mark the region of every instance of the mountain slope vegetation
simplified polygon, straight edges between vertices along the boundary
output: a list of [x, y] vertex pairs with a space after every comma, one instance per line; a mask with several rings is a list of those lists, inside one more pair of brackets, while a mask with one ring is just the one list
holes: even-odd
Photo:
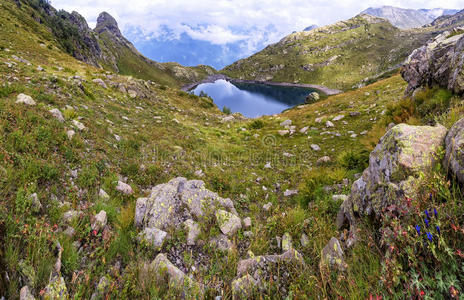
[[[464, 112], [460, 97], [441, 87], [426, 88], [416, 93], [416, 99], [403, 98], [407, 83], [396, 73], [360, 88], [327, 98], [313, 104], [297, 106], [278, 115], [252, 119], [222, 114], [209, 97], [198, 97], [157, 82], [122, 75], [77, 60], [65, 50], [46, 25], [29, 18], [27, 7], [17, 8], [15, 1], [2, 1], [0, 12], [0, 294], [8, 299], [27, 298], [124, 299], [232, 298], [361, 299], [373, 297], [418, 298], [423, 296], [449, 298], [462, 294], [462, 258], [456, 250], [463, 249], [462, 198], [458, 185], [440, 169], [425, 186], [434, 191], [441, 219], [442, 238], [450, 248], [433, 248], [438, 255], [415, 253], [411, 245], [416, 245], [414, 223], [401, 228], [402, 243], [397, 244], [391, 260], [379, 240], [378, 223], [368, 217], [358, 220], [358, 242], [343, 254], [344, 271], [333, 267], [327, 272], [322, 263], [327, 243], [333, 237], [346, 236], [346, 230], [337, 228], [337, 214], [353, 183], [369, 164], [369, 154], [392, 122], [419, 125], [441, 123], [450, 128]], [[190, 223], [168, 228], [162, 242], [140, 238], [141, 233], [139, 213], [158, 191], [162, 201], [187, 196], [177, 219], [193, 210], [190, 205], [198, 195], [208, 194], [205, 189], [218, 193], [228, 210], [214, 210], [215, 203], [199, 209], [206, 213]], [[179, 176], [204, 181], [204, 187], [197, 181], [176, 186], [162, 185]], [[169, 212], [178, 209], [163, 202], [160, 206]], [[193, 244], [189, 242], [193, 230], [199, 232]], [[399, 224], [392, 209], [392, 224]], [[247, 273], [250, 265], [258, 269]], [[193, 190], [198, 194], [181, 194]], [[263, 276], [259, 283], [253, 277]]]

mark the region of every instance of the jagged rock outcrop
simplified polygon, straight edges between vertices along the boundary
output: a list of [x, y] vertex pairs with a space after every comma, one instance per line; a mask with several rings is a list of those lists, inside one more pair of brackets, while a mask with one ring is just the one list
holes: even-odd
[[464, 55], [464, 27], [459, 27], [450, 31], [446, 31], [431, 40], [425, 45], [413, 51], [405, 63], [401, 73], [403, 77], [408, 83], [407, 93], [411, 93], [419, 87], [437, 85], [455, 92], [459, 94], [464, 92], [464, 75], [463, 71]]
[[270, 280], [274, 280], [273, 275], [279, 274], [279, 280], [280, 290], [285, 292], [289, 277], [294, 270], [304, 268], [306, 267], [303, 257], [297, 251], [292, 248], [279, 255], [266, 255], [254, 257], [242, 260], [238, 262], [237, 271], [238, 278], [232, 282], [234, 297], [240, 299], [248, 297], [255, 291], [265, 291]]
[[379, 143], [370, 155], [368, 168], [363, 173], [362, 177], [353, 183], [349, 198], [342, 203], [337, 219], [337, 225], [340, 229], [348, 222], [350, 226], [350, 235], [347, 241], [347, 246], [351, 246], [356, 238], [356, 221], [355, 216], [370, 215], [379, 219], [384, 208], [393, 205], [403, 208], [407, 197], [412, 198], [416, 196], [423, 183], [421, 173], [428, 173], [437, 162], [438, 152], [443, 144], [447, 129], [440, 125], [435, 127], [427, 126], [412, 126], [404, 124], [399, 124], [388, 131], [381, 139]]
[[[153, 188], [148, 198], [139, 198], [136, 203], [135, 222], [136, 226], [143, 230], [140, 234], [143, 239], [152, 236], [153, 229], [157, 231], [157, 236], [164, 235], [163, 240], [166, 236], [163, 232], [173, 229], [182, 227], [187, 220], [200, 221], [209, 214], [216, 215], [217, 225], [223, 233], [229, 236], [234, 235], [241, 226], [241, 220], [238, 216], [233, 203], [230, 199], [226, 199], [219, 197], [217, 193], [207, 190], [203, 181], [199, 180], [188, 180], [184, 178], [180, 177], [172, 180], [165, 184], [158, 185]], [[161, 247], [162, 241], [156, 239], [157, 247]]]
[[454, 124], [449, 131], [445, 139], [446, 151], [443, 163], [444, 167], [450, 171], [461, 183], [464, 183], [464, 118]]

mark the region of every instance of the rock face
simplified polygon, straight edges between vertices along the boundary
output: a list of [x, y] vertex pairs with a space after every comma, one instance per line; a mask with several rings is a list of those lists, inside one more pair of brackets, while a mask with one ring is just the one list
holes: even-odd
[[348, 221], [351, 226], [350, 231], [350, 238], [347, 242], [348, 246], [354, 241], [355, 223], [354, 215], [372, 215], [379, 218], [383, 209], [391, 205], [402, 207], [405, 202], [405, 197], [415, 197], [422, 183], [419, 174], [429, 172], [436, 162], [437, 152], [443, 144], [447, 129], [440, 125], [436, 127], [426, 126], [412, 126], [404, 124], [399, 124], [388, 131], [370, 155], [369, 165], [360, 178], [353, 184], [349, 198], [343, 202], [337, 220], [337, 224], [340, 229]]
[[238, 298], [251, 295], [255, 291], [265, 291], [270, 280], [274, 280], [273, 275], [280, 274], [279, 283], [281, 286], [281, 290], [287, 284], [286, 280], [295, 269], [296, 268], [303, 268], [306, 266], [302, 256], [295, 249], [289, 249], [289, 250], [280, 255], [267, 255], [259, 256], [239, 261], [237, 268], [237, 274], [238, 278], [231, 283], [235, 294]]
[[445, 139], [446, 152], [443, 164], [461, 183], [464, 183], [464, 118], [454, 124], [449, 131]]
[[[199, 180], [188, 180], [184, 178], [180, 177], [172, 180], [165, 184], [158, 185], [153, 188], [148, 198], [139, 198], [136, 203], [135, 222], [136, 226], [145, 230], [147, 228], [154, 228], [165, 231], [174, 228], [185, 226], [184, 221], [191, 225], [192, 234], [197, 237], [199, 228], [193, 225], [195, 221], [200, 221], [209, 214], [216, 215], [217, 219], [217, 223], [222, 232], [230, 236], [236, 233], [241, 227], [241, 220], [238, 216], [232, 201], [228, 199], [221, 198], [215, 193], [206, 189], [203, 181]], [[190, 241], [194, 242], [193, 235]]]
[[464, 77], [463, 68], [464, 58], [462, 54], [464, 53], [464, 28], [460, 27], [450, 31], [446, 31], [428, 42], [427, 44], [413, 51], [404, 65], [401, 73], [403, 77], [408, 83], [407, 93], [411, 93], [419, 87], [437, 85], [441, 87], [449, 89], [459, 94], [464, 92]]

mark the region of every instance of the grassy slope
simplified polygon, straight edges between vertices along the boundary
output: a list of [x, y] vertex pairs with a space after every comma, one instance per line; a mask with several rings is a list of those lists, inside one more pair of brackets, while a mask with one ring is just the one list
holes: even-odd
[[[222, 260], [223, 255], [213, 249], [203, 249], [215, 259], [193, 276], [210, 286], [223, 289], [226, 297], [230, 295], [230, 282], [235, 276], [237, 262], [250, 249], [255, 255], [273, 253], [273, 237], [291, 232], [296, 249], [304, 255], [309, 268], [291, 275], [293, 296], [302, 298], [335, 297], [358, 299], [384, 292], [379, 280], [381, 276], [380, 253], [367, 231], [353, 251], [347, 254], [348, 270], [342, 277], [332, 280], [322, 277], [318, 267], [320, 252], [331, 236], [338, 236], [333, 220], [340, 204], [331, 200], [331, 192], [325, 193], [321, 187], [341, 182], [345, 178], [352, 179], [364, 166], [366, 158], [361, 150], [370, 149], [384, 131], [384, 121], [379, 117], [385, 108], [399, 100], [406, 85], [398, 75], [381, 81], [362, 89], [331, 97], [318, 103], [290, 110], [278, 116], [225, 124], [219, 122], [223, 115], [205, 99], [190, 96], [177, 90], [150, 84], [146, 91], [149, 97], [132, 99], [115, 89], [105, 89], [91, 82], [94, 77], [106, 79], [102, 71], [79, 62], [57, 50], [52, 41], [46, 41], [46, 47], [39, 46], [45, 31], [39, 26], [33, 31], [23, 23], [27, 18], [10, 16], [3, 3], [0, 12], [0, 76], [4, 84], [0, 88], [0, 213], [0, 276], [8, 273], [10, 282], [0, 277], [0, 293], [16, 299], [22, 286], [28, 283], [36, 296], [48, 281], [49, 271], [53, 263], [53, 245], [57, 239], [64, 247], [62, 272], [70, 293], [77, 298], [89, 298], [102, 275], [108, 276], [113, 284], [109, 290], [111, 297], [146, 298], [165, 293], [162, 286], [143, 286], [139, 280], [142, 273], [138, 263], [155, 258], [156, 252], [140, 247], [135, 240], [136, 230], [133, 226], [135, 198], [148, 195], [146, 189], [177, 176], [195, 178], [194, 172], [199, 169], [204, 170], [207, 186], [221, 195], [233, 199], [240, 215], [252, 217], [254, 237], [248, 243], [241, 233], [234, 242], [239, 246], [238, 253]], [[90, 234], [90, 217], [101, 209], [107, 210], [111, 232], [95, 238]], [[281, 121], [291, 118], [298, 129], [306, 126], [315, 127], [307, 134], [296, 133], [290, 137], [281, 137], [278, 133]], [[71, 223], [77, 234], [71, 240], [62, 232], [67, 226], [61, 216], [69, 209], [81, 210], [83, 215]], [[326, 130], [324, 123], [315, 123], [317, 116], [330, 118], [342, 113], [347, 117], [329, 131], [341, 133], [340, 137], [320, 134]], [[115, 191], [115, 182], [121, 174], [135, 190], [135, 196], [123, 197]], [[87, 129], [68, 141], [65, 132], [72, 127], [70, 121], [80, 116]], [[36, 108], [13, 104], [19, 92], [30, 94], [39, 102]], [[64, 111], [66, 121], [61, 123], [51, 118], [48, 110], [54, 106]], [[33, 211], [28, 195], [37, 192], [43, 207], [38, 213]], [[4, 63], [11, 61], [13, 54], [31, 61], [31, 66], [21, 63], [10, 68]], [[163, 251], [182, 243], [184, 233], [180, 230], [171, 234], [174, 238]], [[126, 77], [114, 76], [112, 81], [129, 85], [146, 86]], [[324, 167], [316, 166], [316, 159], [328, 154], [334, 162]], [[286, 188], [300, 188], [300, 194], [293, 198], [283, 197]], [[98, 188], [104, 188], [112, 197], [104, 202], [97, 197]], [[303, 231], [310, 237], [310, 246], [302, 247], [298, 241]], [[360, 155], [359, 162], [348, 165], [343, 157], [356, 157], [348, 152]], [[69, 76], [79, 75], [86, 79], [81, 88]], [[270, 201], [274, 206], [268, 214], [262, 210], [262, 205]], [[71, 244], [78, 240], [85, 248], [81, 253]], [[321, 152], [312, 152], [309, 146], [314, 143], [321, 146]], [[184, 263], [189, 267], [191, 252], [186, 250]], [[358, 117], [347, 116], [354, 111], [362, 112]], [[78, 170], [77, 178], [71, 177], [71, 170]], [[351, 138], [349, 130], [358, 133], [357, 138]], [[45, 68], [44, 72], [35, 71], [39, 64]], [[271, 162], [272, 169], [264, 169], [266, 162]], [[343, 187], [339, 192], [348, 193], [350, 187]], [[358, 134], [365, 130], [370, 131], [365, 137]], [[268, 290], [275, 297], [284, 296]], [[121, 142], [116, 140], [114, 134], [121, 136]], [[161, 116], [159, 123], [153, 116]], [[281, 186], [275, 191], [276, 182]]]
[[[232, 77], [247, 79], [270, 80], [274, 81], [319, 84], [338, 89], [346, 90], [361, 82], [368, 77], [373, 77], [386, 71], [399, 64], [416, 48], [431, 36], [425, 30], [407, 31], [401, 31], [387, 22], [369, 24], [363, 17], [355, 17], [355, 18], [307, 32], [300, 32], [292, 34], [275, 44], [269, 46], [262, 51], [235, 63], [223, 69], [222, 72]], [[302, 67], [311, 64], [312, 70], [306, 70]], [[284, 65], [281, 70], [274, 68], [280, 65]], [[336, 57], [335, 60], [325, 65], [330, 59]]]

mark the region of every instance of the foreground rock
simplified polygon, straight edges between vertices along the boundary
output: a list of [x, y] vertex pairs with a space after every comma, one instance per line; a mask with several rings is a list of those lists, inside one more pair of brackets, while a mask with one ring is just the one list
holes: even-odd
[[462, 28], [456, 28], [451, 31], [446, 31], [428, 42], [427, 44], [415, 50], [409, 57], [402, 69], [402, 76], [408, 83], [407, 92], [411, 93], [418, 88], [421, 87], [436, 85], [452, 90], [456, 93], [460, 93], [464, 92], [464, 78], [463, 67], [464, 59], [463, 55], [464, 51], [464, 36]]
[[37, 104], [36, 103], [33, 98], [25, 94], [22, 94], [22, 93], [17, 96], [16, 104], [24, 104], [29, 106], [33, 106]]
[[165, 255], [161, 253], [162, 254], [158, 254], [154, 261], [150, 264], [150, 268], [153, 273], [153, 276], [158, 284], [163, 284], [175, 289], [176, 291], [181, 292], [185, 296], [193, 297], [195, 295], [203, 295], [203, 286], [187, 276], [179, 269], [169, 261]]
[[234, 297], [242, 299], [242, 298], [251, 296], [255, 291], [259, 291], [263, 292], [267, 290], [269, 284], [275, 280], [275, 275], [279, 274], [279, 279], [278, 283], [280, 292], [286, 293], [290, 279], [293, 273], [299, 271], [306, 266], [302, 256], [295, 249], [289, 249], [289, 250], [280, 255], [267, 255], [259, 256], [239, 261], [237, 269], [237, 274], [238, 278], [232, 282]]
[[445, 168], [449, 170], [461, 183], [464, 183], [464, 118], [454, 124], [449, 131], [446, 137], [445, 142], [446, 151], [443, 164]]
[[333, 271], [334, 267], [340, 271], [344, 271], [346, 268], [346, 264], [343, 258], [344, 253], [340, 243], [336, 238], [332, 237], [328, 244], [324, 247], [321, 253], [321, 260], [319, 266], [322, 274], [328, 271]]
[[148, 227], [151, 230], [164, 231], [175, 230], [178, 228], [187, 228], [188, 232], [188, 241], [189, 245], [194, 244], [197, 237], [200, 233], [200, 227], [198, 226], [206, 216], [215, 216], [217, 225], [222, 232], [230, 237], [236, 233], [241, 227], [241, 221], [231, 200], [219, 197], [217, 193], [207, 190], [203, 181], [199, 180], [188, 180], [184, 178], [180, 177], [172, 180], [165, 184], [158, 185], [153, 188], [148, 198], [139, 198], [136, 203], [135, 222], [136, 226], [146, 232]]
[[355, 232], [356, 226], [355, 215], [373, 215], [376, 219], [381, 217], [382, 209], [392, 205], [399, 207], [405, 207], [406, 197], [412, 198], [416, 196], [420, 187], [424, 184], [421, 174], [430, 172], [436, 163], [437, 155], [446, 135], [446, 128], [440, 125], [435, 127], [427, 126], [413, 126], [401, 124], [394, 127], [388, 131], [370, 155], [369, 165], [360, 178], [353, 184], [349, 198], [342, 203], [337, 219], [337, 224], [340, 229], [346, 223], [350, 223], [350, 236], [346, 243], [350, 247], [355, 240]]

